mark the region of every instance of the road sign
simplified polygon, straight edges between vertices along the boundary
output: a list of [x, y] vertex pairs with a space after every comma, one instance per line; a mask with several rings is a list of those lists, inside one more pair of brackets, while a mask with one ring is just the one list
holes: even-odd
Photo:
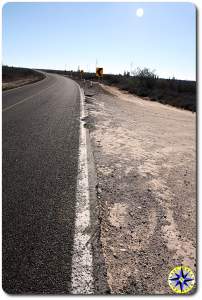
[[103, 68], [101, 68], [97, 67], [96, 70], [96, 76], [99, 77], [103, 77]]

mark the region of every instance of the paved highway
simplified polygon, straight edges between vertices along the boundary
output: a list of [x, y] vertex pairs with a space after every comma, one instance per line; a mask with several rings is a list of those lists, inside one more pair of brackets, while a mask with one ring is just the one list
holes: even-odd
[[49, 74], [45, 79], [34, 84], [4, 92], [2, 97], [3, 103], [2, 121], [3, 133], [3, 243], [3, 287], [6, 292], [11, 293], [45, 294], [68, 293], [70, 288], [71, 263], [74, 229], [76, 183], [78, 163], [79, 138], [80, 96], [78, 86], [71, 80], [58, 75]]

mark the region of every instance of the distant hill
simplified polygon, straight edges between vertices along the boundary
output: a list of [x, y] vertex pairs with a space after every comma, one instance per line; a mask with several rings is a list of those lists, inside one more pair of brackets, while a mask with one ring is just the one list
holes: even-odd
[[2, 66], [2, 84], [3, 90], [9, 89], [24, 85], [30, 83], [35, 82], [44, 78], [45, 76], [42, 74], [34, 70], [26, 68], [13, 67], [7, 66], [3, 65], [5, 66]]

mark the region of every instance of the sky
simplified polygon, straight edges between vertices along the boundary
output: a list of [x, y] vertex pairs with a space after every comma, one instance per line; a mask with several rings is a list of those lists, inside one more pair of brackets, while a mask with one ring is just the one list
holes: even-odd
[[[8, 3], [3, 6], [3, 64], [33, 68], [77, 70], [79, 68], [87, 71], [94, 72], [96, 67], [103, 67], [105, 73], [119, 73], [145, 67], [155, 71], [158, 76], [164, 78], [174, 77], [178, 79], [196, 80], [196, 7], [190, 3], [103, 3], [67, 3], [60, 3], [20, 2], [18, 3]], [[136, 13], [139, 8], [143, 9], [144, 15]]]

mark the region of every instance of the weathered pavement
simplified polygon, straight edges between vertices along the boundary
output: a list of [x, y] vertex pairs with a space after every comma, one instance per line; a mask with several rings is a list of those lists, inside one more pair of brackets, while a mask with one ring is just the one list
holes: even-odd
[[195, 143], [196, 129], [196, 114], [148, 101], [139, 98], [119, 91], [115, 88], [105, 87], [105, 91], [95, 83], [91, 89], [86, 83], [86, 105], [89, 114], [88, 121], [98, 180], [97, 194], [99, 201], [101, 225], [101, 239], [107, 270], [107, 278], [111, 294], [161, 294], [172, 293], [167, 282], [169, 272], [177, 265], [190, 266], [195, 273], [196, 267], [196, 202], [195, 171], [196, 151]]
[[99, 238], [100, 230], [96, 192], [96, 180], [88, 132], [85, 125], [84, 97], [78, 85], [70, 79], [54, 74], [46, 74], [46, 78], [40, 82], [3, 92], [3, 234], [3, 288], [6, 293], [13, 294], [96, 294], [107, 293], [108, 289], [106, 282], [106, 271]]
[[74, 231], [75, 205], [78, 162], [80, 114], [80, 97], [79, 90], [75, 82], [57, 75], [48, 75], [47, 78], [37, 83], [12, 90], [3, 93], [3, 124], [3, 252], [3, 288], [7, 293], [16, 294], [64, 294], [69, 293], [71, 285], [71, 271]]

